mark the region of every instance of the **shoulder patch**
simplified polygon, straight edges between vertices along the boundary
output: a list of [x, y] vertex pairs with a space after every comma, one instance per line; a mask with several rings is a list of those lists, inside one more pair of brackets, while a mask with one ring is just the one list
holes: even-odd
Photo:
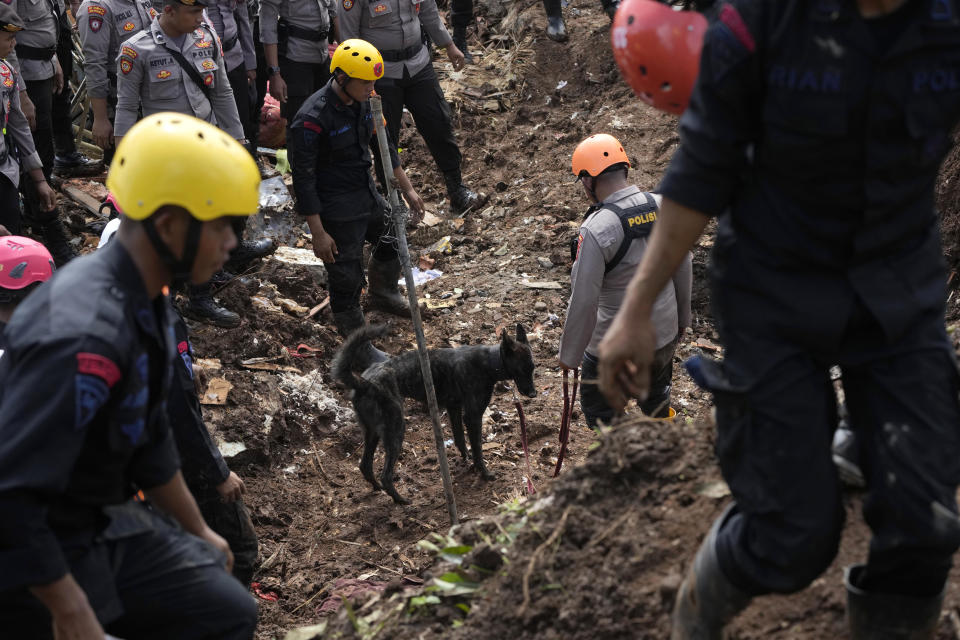
[[92, 32], [98, 32], [103, 24], [103, 19], [100, 17], [94, 15], [90, 15], [88, 21], [89, 27]]
[[95, 376], [103, 380], [109, 388], [118, 382], [122, 375], [120, 369], [113, 361], [106, 357], [95, 353], [80, 352], [76, 355], [77, 361], [77, 370], [79, 374]]
[[151, 20], [157, 18], [159, 14], [152, 6], [149, 9], [149, 16]]
[[134, 22], [130, 21], [126, 23], [122, 27], [125, 32], [130, 32], [136, 29], [136, 25]]
[[348, 11], [352, 9], [354, 4], [353, 0], [343, 0], [342, 3], [344, 10]]
[[88, 14], [93, 15], [104, 16], [106, 13], [106, 9], [102, 6], [92, 4], [88, 6]]
[[99, 410], [107, 401], [109, 397], [109, 388], [106, 382], [99, 376], [80, 373], [75, 376], [75, 409], [74, 430], [80, 430], [87, 426]]
[[120, 66], [121, 72], [125, 75], [129, 74], [132, 70], [132, 61], [124, 57], [120, 61]]
[[14, 86], [15, 82], [13, 78], [8, 76], [3, 79], [3, 86], [7, 88], [10, 88]]
[[313, 122], [309, 120], [304, 120], [303, 123], [304, 128], [319, 134], [324, 132], [323, 127], [317, 123]]
[[734, 34], [741, 45], [750, 53], [754, 53], [756, 49], [756, 44], [754, 39], [738, 10], [729, 3], [725, 3], [720, 12], [719, 20]]
[[121, 55], [129, 57], [131, 60], [136, 59], [138, 55], [137, 51], [132, 48], [128, 46], [124, 45], [121, 50]]

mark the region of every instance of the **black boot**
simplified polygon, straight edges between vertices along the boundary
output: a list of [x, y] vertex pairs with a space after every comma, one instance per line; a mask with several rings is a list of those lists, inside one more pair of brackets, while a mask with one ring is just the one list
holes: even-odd
[[562, 15], [550, 16], [548, 14], [546, 33], [549, 38], [557, 42], [563, 42], [567, 41], [568, 37], [566, 32], [565, 25]]
[[400, 262], [398, 258], [387, 261], [380, 261], [372, 256], [367, 266], [368, 292], [368, 299], [371, 307], [403, 317], [411, 317], [411, 313], [407, 299], [399, 291], [398, 281], [401, 270]]
[[58, 209], [47, 212], [38, 212], [33, 226], [34, 232], [41, 236], [43, 243], [51, 253], [57, 267], [61, 267], [77, 256], [67, 238], [67, 234], [59, 218]]
[[487, 200], [487, 198], [473, 191], [463, 184], [459, 170], [449, 172], [445, 177], [445, 182], [451, 205], [451, 209], [460, 213], [464, 213], [483, 205]]
[[472, 54], [468, 51], [466, 37], [466, 26], [462, 27], [454, 27], [452, 39], [455, 45], [463, 54], [465, 58], [465, 62], [472, 64], [474, 61]]
[[225, 328], [234, 328], [240, 325], [241, 320], [239, 315], [217, 304], [212, 295], [212, 287], [209, 283], [197, 286], [190, 286], [187, 291], [188, 299], [182, 310], [185, 315], [193, 319]]
[[938, 595], [930, 597], [919, 597], [900, 595], [872, 593], [863, 590], [856, 586], [865, 566], [860, 564], [846, 568], [844, 580], [848, 597], [847, 608], [852, 640], [932, 640], [935, 636], [944, 597], [943, 591]]
[[602, 0], [602, 6], [604, 11], [612, 21], [614, 18], [619, 5], [619, 0]]
[[102, 161], [92, 159], [76, 150], [67, 153], [55, 155], [54, 165], [54, 169], [57, 174], [62, 177], [82, 176], [93, 175], [103, 171], [104, 165]]
[[751, 597], [729, 582], [719, 566], [716, 550], [716, 541], [719, 530], [723, 523], [735, 511], [732, 504], [714, 523], [697, 553], [677, 594], [672, 616], [671, 640], [720, 640], [724, 626], [749, 603]]
[[264, 257], [271, 254], [275, 251], [276, 246], [273, 240], [269, 238], [263, 238], [259, 240], [251, 241], [241, 240], [235, 249], [231, 252], [229, 260], [225, 266], [230, 270], [236, 272], [241, 272], [254, 260]]
[[[362, 309], [358, 307], [333, 314], [335, 325], [339, 334], [345, 339], [355, 331], [361, 328], [366, 324]], [[358, 352], [357, 361], [351, 363], [351, 369], [357, 371], [363, 371], [372, 364], [385, 361], [390, 357], [375, 347], [368, 341], [365, 347]]]

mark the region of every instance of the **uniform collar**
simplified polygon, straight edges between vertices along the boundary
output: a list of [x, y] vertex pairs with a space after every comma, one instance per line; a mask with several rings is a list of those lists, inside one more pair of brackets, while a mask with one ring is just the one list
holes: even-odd
[[125, 247], [118, 241], [109, 242], [103, 249], [97, 251], [96, 255], [103, 255], [102, 260], [107, 264], [110, 271], [121, 287], [124, 294], [149, 303], [145, 284], [136, 265]]
[[634, 195], [641, 193], [641, 190], [636, 185], [631, 185], [612, 193], [599, 204], [615, 203], [628, 197]]

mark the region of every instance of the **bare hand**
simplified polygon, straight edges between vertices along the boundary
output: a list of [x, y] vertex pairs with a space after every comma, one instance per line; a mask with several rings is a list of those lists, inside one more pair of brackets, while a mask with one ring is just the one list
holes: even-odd
[[36, 110], [34, 104], [30, 99], [26, 91], [21, 91], [20, 95], [21, 109], [28, 122], [29, 127], [32, 131], [36, 130]]
[[53, 634], [55, 640], [104, 640], [105, 633], [88, 602], [84, 607], [74, 611], [53, 615]]
[[281, 103], [286, 103], [288, 98], [287, 91], [287, 86], [281, 75], [278, 73], [270, 78], [269, 83], [271, 96], [272, 96]]
[[64, 88], [64, 74], [61, 66], [59, 61], [55, 61], [54, 76], [54, 93], [58, 94], [62, 92]]
[[452, 64], [455, 71], [461, 70], [465, 64], [465, 55], [458, 49], [456, 45], [451, 42], [446, 49], [447, 51], [448, 58]]
[[227, 572], [232, 572], [234, 564], [234, 557], [229, 545], [225, 539], [208, 527], [207, 526], [206, 531], [200, 537], [222, 552], [226, 557], [226, 563], [225, 565]]
[[257, 73], [255, 69], [253, 70], [247, 70], [246, 74], [247, 74], [248, 85], [253, 85], [256, 81]]
[[55, 193], [46, 181], [40, 181], [35, 184], [39, 200], [43, 210], [46, 211], [50, 211], [56, 208], [57, 204], [56, 195]]
[[222, 501], [226, 503], [231, 503], [240, 499], [245, 492], [245, 485], [243, 481], [235, 472], [231, 471], [227, 479], [215, 488], [220, 496]]
[[8, 236], [12, 234], [9, 231], [5, 226], [1, 225], [0, 226], [0, 237], [4, 236]]
[[92, 132], [93, 143], [106, 151], [113, 143], [113, 127], [108, 118], [99, 119], [95, 117]]
[[425, 210], [425, 205], [422, 199], [415, 190], [412, 188], [405, 192], [404, 193], [404, 197], [410, 209], [414, 214], [414, 222], [419, 223], [423, 218]]
[[335, 256], [338, 255], [338, 249], [334, 240], [327, 232], [313, 235], [313, 249], [315, 256], [324, 262], [335, 263]]
[[650, 384], [650, 374], [655, 347], [655, 333], [649, 317], [636, 318], [625, 312], [626, 308], [621, 308], [603, 339], [598, 346], [599, 370], [599, 388], [614, 411], [621, 411], [632, 396], [642, 401], [647, 398]]

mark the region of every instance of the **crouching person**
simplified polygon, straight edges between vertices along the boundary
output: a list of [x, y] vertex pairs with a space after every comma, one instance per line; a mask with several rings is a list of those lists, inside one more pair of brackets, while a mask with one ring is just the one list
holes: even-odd
[[[234, 561], [228, 544], [205, 523], [183, 479], [166, 412], [176, 348], [173, 337], [174, 313], [162, 288], [181, 281], [204, 282], [225, 262], [236, 241], [229, 216], [248, 215], [257, 209], [259, 173], [253, 160], [240, 144], [211, 125], [184, 114], [162, 113], [147, 117], [128, 132], [118, 148], [106, 183], [125, 214], [114, 241], [102, 250], [70, 263], [20, 305], [7, 326], [0, 403], [0, 627], [9, 637], [102, 639], [105, 632], [123, 638], [252, 639], [257, 619], [257, 605], [243, 586], [228, 573]], [[140, 486], [156, 510], [128, 501]], [[207, 167], [210, 181], [196, 182], [197, 164]]]

